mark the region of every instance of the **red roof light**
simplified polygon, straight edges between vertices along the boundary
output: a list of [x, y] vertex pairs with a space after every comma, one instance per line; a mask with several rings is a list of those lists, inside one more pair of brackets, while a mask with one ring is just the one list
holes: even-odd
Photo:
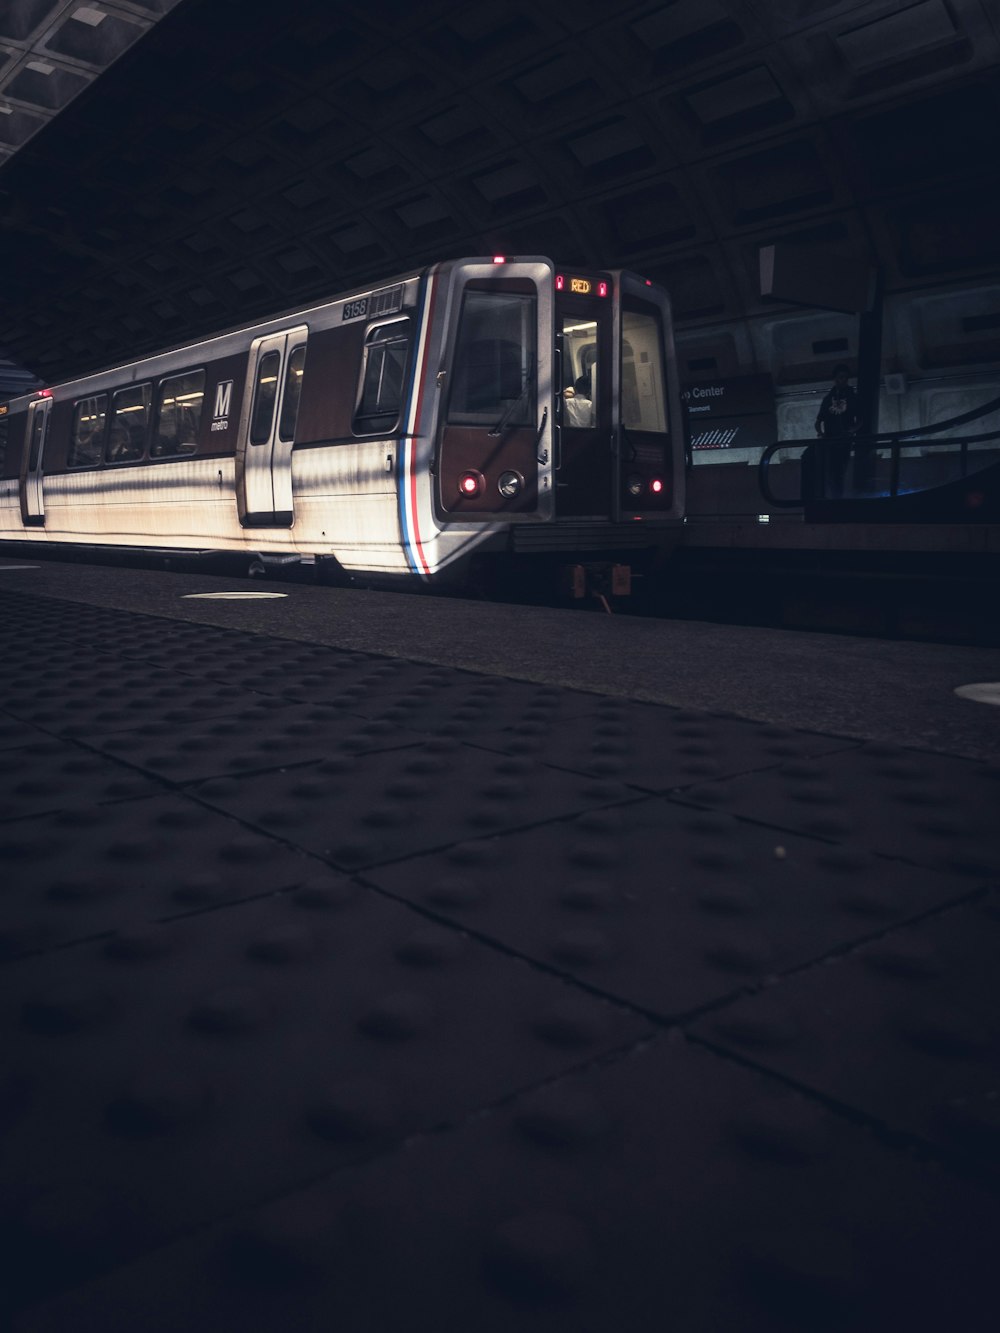
[[609, 293], [608, 283], [605, 281], [599, 281], [597, 285], [597, 293], [599, 297], [607, 297]]
[[499, 255], [494, 255], [492, 259], [493, 264], [496, 265], [502, 264], [506, 262], [505, 256]]
[[560, 292], [564, 290], [565, 286], [565, 278], [562, 274], [555, 275], [555, 290]]

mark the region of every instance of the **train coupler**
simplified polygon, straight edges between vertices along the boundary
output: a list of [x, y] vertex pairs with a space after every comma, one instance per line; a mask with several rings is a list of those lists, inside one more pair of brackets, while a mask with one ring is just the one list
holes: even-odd
[[563, 567], [562, 574], [563, 590], [574, 600], [597, 599], [607, 612], [612, 612], [608, 597], [624, 597], [632, 594], [632, 571], [629, 565], [618, 563], [578, 563]]

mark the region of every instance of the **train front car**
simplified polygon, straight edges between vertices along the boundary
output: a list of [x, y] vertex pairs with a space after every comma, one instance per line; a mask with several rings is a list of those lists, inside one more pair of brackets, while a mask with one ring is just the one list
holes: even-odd
[[[512, 555], [540, 574], [540, 565], [604, 573], [640, 564], [675, 539], [684, 509], [684, 465], [680, 402], [668, 296], [649, 281], [627, 272], [588, 272], [557, 268], [548, 259], [495, 257], [442, 264], [429, 273], [425, 308], [426, 334], [409, 429], [401, 508], [403, 538], [412, 570], [427, 578], [475, 559], [507, 568]], [[429, 477], [429, 486], [416, 485], [419, 476]]]
[[633, 274], [562, 271], [548, 259], [491, 257], [450, 261], [15, 399], [0, 422], [0, 540], [194, 553], [225, 552], [278, 562], [320, 559], [351, 577], [463, 582], [484, 563], [503, 581], [525, 568], [538, 589], [550, 587], [552, 573], [626, 571], [677, 536], [683, 510], [683, 444], [667, 294]]

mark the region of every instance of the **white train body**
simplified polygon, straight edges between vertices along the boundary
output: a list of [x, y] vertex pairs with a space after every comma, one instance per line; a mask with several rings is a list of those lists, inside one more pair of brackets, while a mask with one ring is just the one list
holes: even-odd
[[682, 519], [684, 475], [681, 415], [668, 298], [663, 291], [628, 273], [581, 274], [558, 270], [543, 258], [503, 259], [495, 257], [447, 262], [269, 320], [15, 399], [0, 411], [0, 541], [334, 558], [345, 570], [432, 580], [477, 552], [607, 551], [656, 546]]

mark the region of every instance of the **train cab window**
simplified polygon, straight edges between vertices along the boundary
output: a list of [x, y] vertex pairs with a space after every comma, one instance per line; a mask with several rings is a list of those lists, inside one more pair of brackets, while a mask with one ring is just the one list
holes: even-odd
[[102, 461], [107, 412], [107, 394], [102, 394], [78, 401], [75, 407], [73, 430], [67, 464], [71, 467], [98, 466]]
[[565, 426], [569, 428], [593, 428], [596, 424], [598, 381], [598, 329], [596, 321], [566, 315], [562, 322], [563, 409]]
[[661, 321], [656, 314], [624, 309], [622, 313], [622, 418], [625, 428], [640, 431], [666, 433], [668, 429], [665, 402], [663, 340]]
[[367, 334], [364, 352], [360, 396], [355, 413], [353, 429], [358, 435], [392, 430], [397, 423], [402, 404], [403, 390], [409, 345], [410, 321], [404, 318], [374, 327]]
[[279, 439], [284, 442], [294, 441], [295, 430], [303, 381], [306, 346], [303, 342], [291, 351], [287, 364], [279, 425]]
[[145, 383], [118, 391], [113, 395], [110, 428], [106, 449], [106, 461], [110, 463], [122, 463], [136, 461], [144, 457], [151, 413], [151, 384]]
[[279, 381], [279, 374], [281, 357], [279, 351], [273, 350], [265, 353], [259, 360], [255, 385], [251, 418], [250, 443], [255, 445], [267, 443], [270, 438]]
[[159, 387], [155, 427], [150, 457], [161, 458], [193, 453], [197, 447], [205, 384], [205, 372], [200, 370], [169, 378], [161, 382]]
[[535, 304], [534, 296], [496, 292], [466, 291], [457, 336], [448, 422], [461, 425], [493, 425], [501, 418], [510, 426], [526, 425], [534, 420]]

